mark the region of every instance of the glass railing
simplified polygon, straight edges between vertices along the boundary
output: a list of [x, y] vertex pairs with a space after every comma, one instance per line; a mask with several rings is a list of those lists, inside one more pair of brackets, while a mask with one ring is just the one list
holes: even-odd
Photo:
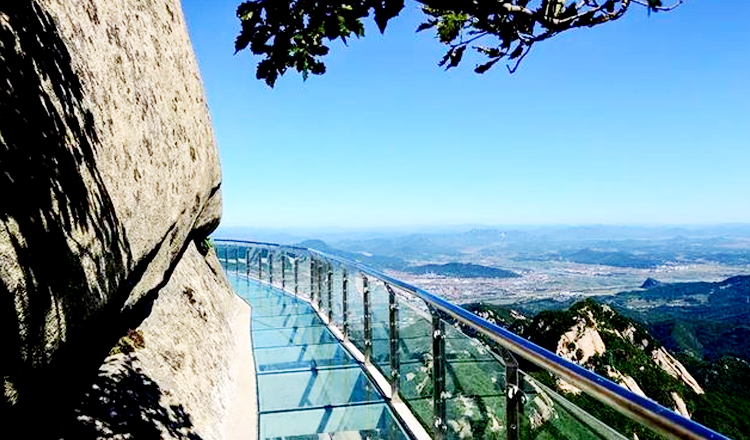
[[[638, 426], [637, 438], [727, 439], [721, 435], [615, 383], [536, 345], [441, 298], [357, 262], [311, 249], [273, 244], [216, 239], [216, 252], [226, 271], [266, 282], [308, 301], [327, 325], [367, 371], [416, 438], [453, 439], [633, 439], [635, 431], [619, 427], [615, 429], [554, 391], [549, 385], [560, 379], [579, 389], [599, 404], [613, 409]], [[525, 372], [519, 368], [519, 360], [532, 369]]]

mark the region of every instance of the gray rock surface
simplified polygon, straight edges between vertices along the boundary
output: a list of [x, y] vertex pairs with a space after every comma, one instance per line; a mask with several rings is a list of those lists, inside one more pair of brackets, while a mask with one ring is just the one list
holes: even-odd
[[[218, 261], [212, 252], [206, 259], [191, 244], [179, 263], [166, 286], [161, 289], [151, 312], [137, 329], [130, 330], [111, 351], [91, 384], [86, 386], [84, 396], [73, 404], [61, 421], [60, 434], [63, 438], [79, 439], [110, 438], [189, 438], [215, 439], [234, 438], [238, 426], [255, 435], [256, 431], [248, 428], [256, 423], [254, 379], [243, 391], [238, 385], [243, 373], [255, 371], [250, 356], [249, 306], [225, 287], [226, 281]], [[243, 398], [250, 405], [239, 418], [233, 420], [232, 408], [243, 405]]]
[[[227, 301], [212, 305], [204, 286], [220, 290], [223, 296], [232, 295], [225, 282], [199, 283], [200, 278], [216, 276], [188, 248], [193, 241], [201, 242], [218, 224], [221, 210], [219, 162], [201, 82], [178, 0], [37, 0], [0, 3], [0, 215], [0, 328], [5, 342], [0, 368], [4, 391], [0, 414], [22, 420], [56, 405], [66, 405], [98, 373], [103, 361], [119, 338], [143, 324], [147, 350], [130, 363], [187, 407], [198, 398], [194, 419], [203, 427], [219, 419], [228, 406], [223, 397], [234, 384], [232, 361], [221, 356], [231, 352], [234, 333], [223, 325], [233, 314]], [[212, 359], [217, 365], [193, 370], [193, 375], [173, 375], [163, 368], [175, 360], [166, 352], [188, 354], [188, 347], [172, 347], [173, 341], [159, 331], [154, 317], [191, 313], [198, 303], [212, 310], [210, 325], [190, 327], [205, 340], [213, 338], [225, 348]], [[164, 302], [159, 293], [173, 282], [192, 287], [194, 304], [185, 294], [180, 302]], [[219, 394], [206, 399], [187, 389], [210, 376]], [[191, 281], [170, 281], [169, 276], [182, 264], [192, 267]], [[203, 428], [209, 437], [224, 428]], [[187, 250], [190, 261], [181, 263]], [[193, 381], [183, 390], [180, 383]]]

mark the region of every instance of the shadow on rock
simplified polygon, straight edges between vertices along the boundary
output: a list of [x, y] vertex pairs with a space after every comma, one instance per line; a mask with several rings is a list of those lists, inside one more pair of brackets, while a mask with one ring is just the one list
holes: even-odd
[[[107, 353], [91, 349], [101, 344], [92, 343], [99, 336], [89, 331], [93, 317], [101, 316], [102, 311], [118, 309], [127, 293], [123, 288], [131, 282], [125, 278], [132, 263], [125, 233], [119, 222], [96, 164], [96, 150], [100, 145], [92, 113], [86, 102], [81, 82], [72, 64], [71, 56], [53, 18], [34, 1], [0, 3], [0, 195], [0, 258], [3, 262], [2, 281], [0, 285], [0, 331], [4, 336], [4, 353], [0, 368], [5, 390], [4, 405], [22, 404], [43, 397], [46, 387], [60, 378], [48, 379], [51, 364], [61, 358], [78, 358], [76, 363], [94, 367], [99, 364], [81, 359], [91, 356], [102, 358]], [[76, 355], [60, 356], [58, 348], [63, 346]]]
[[199, 440], [200, 438], [193, 430], [193, 425], [189, 416], [181, 405], [166, 405], [162, 403], [164, 397], [159, 385], [149, 378], [137, 365], [136, 357], [131, 353], [120, 353], [109, 357], [101, 369], [98, 377], [71, 414], [62, 423], [62, 431], [59, 438], [72, 439], [121, 439], [128, 438], [148, 440], [155, 440], [167, 437], [178, 439]]

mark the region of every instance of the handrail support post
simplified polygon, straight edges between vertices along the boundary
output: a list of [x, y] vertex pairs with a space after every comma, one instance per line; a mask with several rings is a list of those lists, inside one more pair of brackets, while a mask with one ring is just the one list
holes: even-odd
[[328, 300], [327, 299], [328, 305], [328, 319], [329, 323], [333, 323], [333, 266], [329, 261], [327, 264], [327, 279], [326, 283]]
[[343, 326], [342, 331], [344, 340], [347, 341], [349, 337], [348, 310], [348, 283], [349, 283], [347, 270], [344, 267], [342, 275], [342, 306]]
[[433, 379], [433, 406], [434, 438], [438, 440], [442, 440], [446, 438], [446, 412], [445, 389], [445, 336], [444, 321], [441, 319], [438, 311], [431, 307], [430, 310], [432, 317], [432, 345]]
[[297, 297], [299, 290], [298, 276], [299, 272], [299, 259], [295, 257], [294, 264], [294, 292]]
[[369, 280], [366, 275], [362, 274], [363, 286], [364, 331], [364, 352], [365, 364], [371, 364], [372, 342], [370, 300]]
[[502, 349], [505, 368], [505, 385], [506, 407], [506, 440], [518, 440], [519, 436], [519, 411], [522, 395], [519, 385], [519, 379], [518, 362], [508, 350]]
[[400, 367], [399, 348], [399, 313], [396, 294], [392, 287], [388, 284], [385, 285], [389, 295], [389, 313], [390, 363], [390, 373], [391, 399], [399, 400]]
[[268, 256], [269, 277], [269, 284], [273, 286], [273, 260], [274, 256], [272, 252], [270, 250]]

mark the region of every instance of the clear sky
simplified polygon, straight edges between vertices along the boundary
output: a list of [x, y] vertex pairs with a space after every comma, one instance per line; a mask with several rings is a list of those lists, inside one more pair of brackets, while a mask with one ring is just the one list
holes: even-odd
[[222, 162], [224, 207], [223, 226], [279, 227], [377, 227], [466, 224], [664, 224], [750, 222], [750, 3], [746, 0], [689, 0], [675, 12], [649, 15], [640, 7], [621, 20], [592, 29], [576, 30], [536, 46], [516, 73], [510, 76], [502, 63], [483, 75], [474, 75], [472, 59], [447, 73], [436, 66], [444, 50], [429, 32], [414, 34], [421, 17], [414, 3], [391, 24], [383, 37], [370, 23], [365, 39], [351, 41], [348, 48], [336, 43], [326, 61], [328, 74], [303, 81], [295, 72], [284, 76], [273, 90], [254, 78], [257, 60], [248, 51], [233, 56], [233, 43], [240, 26], [234, 12], [240, 1], [183, 0], [183, 6], [204, 81]]

